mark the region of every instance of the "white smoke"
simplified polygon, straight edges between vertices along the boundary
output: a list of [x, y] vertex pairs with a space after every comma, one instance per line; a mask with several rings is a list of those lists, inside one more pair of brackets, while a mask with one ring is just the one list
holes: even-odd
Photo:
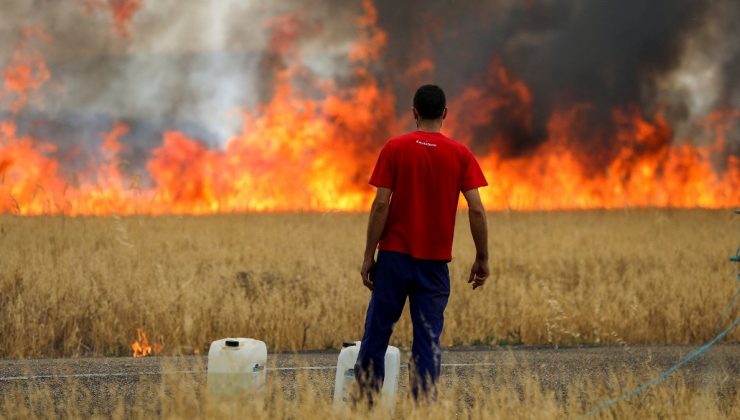
[[[674, 120], [673, 128], [678, 139], [692, 138], [701, 141], [702, 130], [697, 130], [696, 122], [705, 118], [713, 111], [724, 106], [736, 109], [740, 109], [740, 89], [735, 88], [725, 69], [729, 62], [737, 57], [740, 51], [736, 36], [734, 36], [738, 6], [730, 3], [716, 2], [705, 19], [705, 24], [687, 38], [681, 59], [677, 67], [662, 77], [658, 82], [658, 92], [653, 96], [644, 100], [656, 107], [669, 107], [673, 104], [681, 104], [683, 108], [673, 111], [684, 114]], [[732, 135], [728, 140], [737, 145], [737, 139]], [[714, 137], [710, 136], [704, 141], [712, 141]]]

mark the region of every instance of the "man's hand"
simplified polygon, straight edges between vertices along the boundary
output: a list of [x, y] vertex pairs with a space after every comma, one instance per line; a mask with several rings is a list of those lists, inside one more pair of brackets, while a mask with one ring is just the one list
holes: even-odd
[[372, 270], [376, 263], [373, 257], [365, 257], [363, 264], [362, 263], [361, 274], [363, 283], [371, 292], [373, 289], [373, 283], [370, 277]]
[[482, 286], [485, 282], [489, 275], [488, 256], [488, 239], [487, 216], [478, 191], [477, 189], [466, 190], [463, 194], [468, 203], [469, 209], [469, 219], [471, 232], [475, 244], [476, 252], [476, 260], [472, 267], [468, 283], [472, 283], [472, 288], [475, 289]]
[[480, 260], [476, 259], [471, 269], [470, 275], [468, 281], [469, 284], [472, 283], [472, 288], [475, 289], [482, 286], [484, 284], [490, 273], [487, 259]]
[[368, 223], [366, 247], [364, 254], [364, 260], [361, 271], [363, 283], [369, 290], [373, 291], [373, 282], [370, 275], [375, 264], [375, 253], [387, 220], [392, 192], [390, 188], [378, 187], [375, 199], [372, 204]]

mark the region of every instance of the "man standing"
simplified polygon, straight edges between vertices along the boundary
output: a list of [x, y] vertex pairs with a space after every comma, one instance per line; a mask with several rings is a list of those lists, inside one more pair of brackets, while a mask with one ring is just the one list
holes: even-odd
[[[474, 289], [482, 286], [489, 275], [486, 214], [477, 189], [488, 184], [471, 150], [439, 133], [447, 113], [445, 93], [438, 86], [424, 85], [419, 88], [413, 97], [413, 113], [418, 130], [389, 140], [382, 149], [369, 182], [378, 189], [370, 211], [365, 253], [361, 273], [363, 282], [372, 292], [366, 316], [365, 329], [355, 369], [362, 394], [369, 396], [380, 389], [384, 376], [384, 357], [394, 325], [399, 319], [408, 296], [413, 326], [412, 358], [410, 367], [412, 395], [417, 398], [436, 397], [436, 383], [440, 373], [441, 353], [439, 338], [443, 328], [444, 314], [450, 291], [448, 263], [451, 259], [454, 226], [460, 191], [468, 202], [471, 231], [477, 252], [468, 281]], [[377, 263], [374, 257], [378, 247]]]

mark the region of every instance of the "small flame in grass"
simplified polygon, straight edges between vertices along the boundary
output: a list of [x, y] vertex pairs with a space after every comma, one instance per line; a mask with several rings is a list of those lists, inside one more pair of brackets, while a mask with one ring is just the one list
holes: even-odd
[[136, 358], [141, 357], [145, 357], [153, 354], [156, 355], [160, 354], [163, 348], [162, 344], [156, 343], [150, 344], [148, 339], [144, 330], [140, 328], [136, 328], [137, 335], [137, 339], [131, 343], [131, 348], [133, 352], [133, 357]]

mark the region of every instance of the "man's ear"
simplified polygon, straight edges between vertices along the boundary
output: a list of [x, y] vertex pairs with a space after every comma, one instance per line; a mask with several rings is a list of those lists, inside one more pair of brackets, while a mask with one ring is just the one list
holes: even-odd
[[445, 107], [441, 118], [442, 118], [443, 121], [446, 118], [448, 110], [447, 107]]
[[419, 116], [418, 112], [415, 107], [412, 107], [412, 111], [413, 113], [414, 119], [418, 121], [419, 120]]

